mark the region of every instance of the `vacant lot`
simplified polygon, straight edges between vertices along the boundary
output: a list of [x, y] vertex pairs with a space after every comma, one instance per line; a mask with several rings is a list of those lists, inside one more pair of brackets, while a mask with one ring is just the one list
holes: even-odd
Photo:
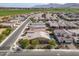
[[7, 29], [5, 28], [0, 28], [0, 34]]

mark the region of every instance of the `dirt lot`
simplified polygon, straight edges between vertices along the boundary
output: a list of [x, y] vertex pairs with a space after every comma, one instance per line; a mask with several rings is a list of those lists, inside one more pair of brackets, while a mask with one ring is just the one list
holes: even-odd
[[7, 29], [5, 28], [0, 28], [0, 34]]

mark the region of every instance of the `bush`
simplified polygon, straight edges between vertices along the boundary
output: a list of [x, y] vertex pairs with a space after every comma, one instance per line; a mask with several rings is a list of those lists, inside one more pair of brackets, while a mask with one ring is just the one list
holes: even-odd
[[27, 39], [23, 39], [19, 41], [19, 43], [22, 49], [23, 47], [23, 49], [26, 48], [29, 44], [29, 40]]
[[36, 48], [32, 45], [30, 45], [26, 48], [29, 49], [33, 49]]
[[51, 49], [53, 47], [51, 45], [47, 45], [42, 48], [43, 49]]
[[31, 45], [35, 46], [39, 44], [39, 40], [36, 39], [31, 41]]
[[0, 34], [0, 41], [1, 43], [4, 38], [5, 40], [5, 37], [9, 35], [11, 33], [12, 29], [11, 28], [7, 28], [6, 30], [1, 33], [3, 34]]
[[10, 34], [12, 30], [11, 28], [7, 28], [6, 30], [1, 33], [3, 34], [7, 35], [6, 36]]
[[0, 42], [2, 42], [2, 41], [5, 37], [5, 35], [1, 34], [0, 35]]
[[56, 46], [57, 45], [55, 41], [56, 40], [49, 40], [49, 44], [53, 46]]

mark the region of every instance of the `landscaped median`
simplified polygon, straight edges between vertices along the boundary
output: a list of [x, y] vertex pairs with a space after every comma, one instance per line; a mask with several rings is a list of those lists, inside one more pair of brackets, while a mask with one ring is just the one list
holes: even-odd
[[0, 35], [0, 44], [12, 31], [12, 29], [10, 28], [5, 28], [5, 29]]

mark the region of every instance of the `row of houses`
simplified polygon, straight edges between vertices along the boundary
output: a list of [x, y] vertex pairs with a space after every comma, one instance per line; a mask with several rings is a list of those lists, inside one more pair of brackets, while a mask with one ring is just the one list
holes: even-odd
[[52, 15], [51, 13], [38, 13], [40, 14], [36, 14], [34, 17], [35, 20], [37, 20], [41, 21], [39, 20], [44, 21], [42, 20], [47, 21], [49, 20], [52, 21], [54, 21], [52, 20], [57, 21], [57, 17], [59, 17], [55, 14]]
[[[79, 21], [79, 16], [75, 14], [71, 14], [70, 16], [69, 14], [60, 14], [59, 16], [64, 19], [66, 19], [67, 21]], [[73, 15], [73, 16], [72, 16]]]
[[14, 15], [16, 16], [10, 16], [10, 19], [9, 20], [7, 19], [0, 21], [0, 25], [4, 26], [8, 26], [14, 28], [15, 28], [19, 25], [24, 21], [26, 17], [23, 15], [24, 16], [18, 15]]
[[78, 28], [78, 25], [72, 22], [64, 21], [65, 20], [61, 20], [57, 21], [49, 21], [47, 22], [51, 28], [61, 28], [72, 29], [75, 28], [73, 29]]
[[[74, 35], [74, 33], [77, 34], [75, 32], [71, 32], [64, 29], [56, 29], [58, 30], [54, 30], [54, 34], [57, 39], [58, 42], [61, 43], [65, 43], [63, 44], [68, 43], [79, 43], [79, 36]], [[79, 34], [79, 31], [78, 32]]]

